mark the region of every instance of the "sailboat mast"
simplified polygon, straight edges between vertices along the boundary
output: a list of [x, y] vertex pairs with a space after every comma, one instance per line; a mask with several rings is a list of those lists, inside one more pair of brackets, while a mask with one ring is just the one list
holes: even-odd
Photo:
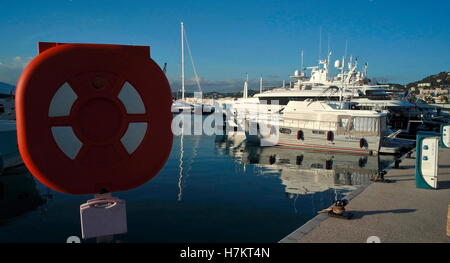
[[184, 54], [184, 24], [185, 23], [181, 22], [181, 82], [182, 88], [181, 86], [182, 92], [182, 99], [184, 102], [185, 98], [185, 82], [184, 61], [185, 63]]

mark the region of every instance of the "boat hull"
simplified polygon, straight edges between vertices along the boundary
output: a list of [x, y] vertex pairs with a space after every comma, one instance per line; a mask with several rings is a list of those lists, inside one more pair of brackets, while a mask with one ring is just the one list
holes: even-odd
[[[287, 148], [303, 149], [317, 151], [340, 152], [352, 153], [359, 154], [378, 155], [380, 147], [380, 136], [357, 136], [345, 134], [338, 134], [331, 131], [332, 135], [328, 135], [329, 131], [320, 131], [309, 129], [301, 129], [280, 125], [276, 130], [276, 132], [269, 135], [263, 135], [260, 131], [255, 135], [251, 135], [249, 131], [246, 134], [248, 142], [254, 144], [259, 144], [263, 146], [275, 146]], [[300, 132], [302, 136], [298, 136]], [[285, 131], [291, 131], [288, 133]]]

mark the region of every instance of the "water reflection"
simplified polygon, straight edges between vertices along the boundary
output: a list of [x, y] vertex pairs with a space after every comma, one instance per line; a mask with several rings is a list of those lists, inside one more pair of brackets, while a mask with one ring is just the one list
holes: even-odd
[[[388, 167], [394, 160], [395, 156], [372, 156], [310, 151], [279, 147], [262, 147], [246, 144], [243, 136], [236, 136], [232, 137], [222, 136], [217, 136], [215, 141], [218, 153], [232, 156], [235, 160], [243, 165], [254, 165], [261, 168], [259, 171], [260, 176], [277, 174], [278, 175], [285, 190], [287, 197], [295, 201], [300, 197], [304, 199], [308, 196], [313, 199], [313, 204], [309, 209], [313, 210], [318, 206], [322, 207], [329, 205], [332, 198], [336, 199], [341, 198], [344, 193], [355, 190], [360, 186], [369, 183], [372, 176], [376, 176], [380, 171]], [[329, 200], [316, 205], [314, 205], [314, 199], [322, 200], [324, 199]]]
[[[177, 182], [178, 190], [177, 201], [180, 202], [183, 200], [183, 191], [185, 187], [186, 180], [190, 173], [195, 160], [198, 154], [198, 149], [201, 136], [193, 136], [194, 131], [191, 129], [196, 126], [201, 126], [201, 119], [197, 119], [193, 118], [191, 114], [177, 114], [178, 121], [179, 133], [179, 155], [177, 159], [178, 163], [178, 184]], [[190, 136], [194, 138], [194, 144], [192, 148], [192, 152], [185, 152], [185, 140]], [[185, 154], [189, 159], [188, 163], [185, 160]], [[186, 164], [188, 166], [185, 168]]]
[[[356, 188], [361, 184], [368, 182], [368, 178], [390, 163], [389, 157], [379, 157], [308, 152], [304, 151], [253, 147], [245, 145], [244, 137], [227, 138], [202, 135], [183, 134], [175, 137], [172, 152], [165, 167], [153, 180], [138, 188], [116, 194], [127, 202], [127, 216], [129, 231], [126, 236], [126, 242], [277, 242], [316, 215], [318, 210], [328, 207], [337, 196]], [[73, 196], [52, 191], [54, 198], [44, 205], [48, 188], [32, 178], [33, 177], [24, 169], [14, 175], [0, 175], [0, 204], [1, 218], [10, 218], [6, 224], [0, 226], [0, 242], [65, 242], [68, 236], [80, 236], [79, 206], [93, 196]]]
[[34, 179], [24, 166], [8, 170], [0, 176], [0, 225], [8, 224], [11, 220], [37, 208], [46, 202], [46, 197], [42, 196], [38, 190]]

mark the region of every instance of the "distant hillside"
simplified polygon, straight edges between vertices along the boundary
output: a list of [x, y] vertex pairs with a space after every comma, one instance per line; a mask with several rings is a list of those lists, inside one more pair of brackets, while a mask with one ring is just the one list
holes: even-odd
[[12, 93], [10, 92], [15, 90], [15, 86], [2, 82], [0, 82], [0, 94], [8, 94], [8, 95]]
[[[243, 92], [241, 91], [239, 92], [230, 92], [226, 93], [216, 92], [207, 92], [202, 94], [203, 98], [211, 99], [215, 99], [228, 97], [237, 98], [242, 98], [243, 96]], [[258, 91], [249, 89], [248, 92], [248, 97], [251, 97], [256, 94], [260, 92]], [[175, 98], [181, 98], [181, 94], [179, 93], [173, 92], [172, 95]], [[194, 93], [193, 93], [187, 92], [189, 93], [185, 93], [185, 97], [194, 97]]]
[[[433, 75], [428, 76], [419, 81], [413, 82], [406, 85], [408, 89], [415, 87], [421, 86], [424, 88], [438, 88], [449, 89], [450, 87], [450, 72], [440, 72], [440, 73]], [[429, 82], [429, 87], [428, 85]]]
[[395, 90], [404, 90], [405, 88], [405, 86], [400, 84], [394, 83], [387, 83], [382, 85], [388, 85]]

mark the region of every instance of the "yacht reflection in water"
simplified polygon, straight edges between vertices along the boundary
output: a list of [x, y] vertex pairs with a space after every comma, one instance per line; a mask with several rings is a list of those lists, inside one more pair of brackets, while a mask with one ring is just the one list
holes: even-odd
[[46, 199], [39, 192], [35, 181], [33, 177], [24, 166], [6, 170], [0, 177], [0, 226], [7, 223], [11, 220], [37, 208], [45, 203]]
[[337, 198], [339, 193], [352, 191], [365, 184], [369, 183], [372, 176], [376, 176], [381, 171], [387, 168], [396, 158], [391, 155], [387, 155], [373, 156], [309, 151], [272, 146], [273, 147], [262, 147], [251, 145], [246, 145], [242, 137], [236, 137], [216, 136], [216, 147], [219, 153], [232, 156], [239, 162], [244, 165], [251, 164], [262, 168], [260, 175], [278, 174], [289, 198], [296, 198], [300, 195], [310, 195], [327, 192]]

